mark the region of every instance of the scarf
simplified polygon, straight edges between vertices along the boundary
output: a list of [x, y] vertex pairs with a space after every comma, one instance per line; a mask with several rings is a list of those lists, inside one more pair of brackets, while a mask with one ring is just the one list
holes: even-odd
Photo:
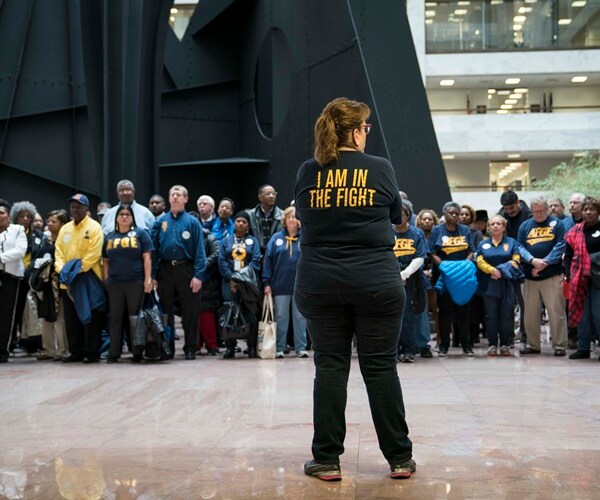
[[574, 255], [571, 262], [568, 301], [568, 326], [572, 328], [576, 327], [580, 322], [583, 316], [584, 306], [588, 291], [589, 283], [589, 278], [591, 275], [591, 264], [589, 254], [586, 247], [584, 228], [584, 222], [576, 224], [566, 235], [564, 240], [573, 248]]
[[295, 237], [292, 237], [286, 234], [285, 239], [286, 237], [286, 250], [289, 248], [290, 257], [294, 256], [293, 255], [293, 243], [299, 238]]

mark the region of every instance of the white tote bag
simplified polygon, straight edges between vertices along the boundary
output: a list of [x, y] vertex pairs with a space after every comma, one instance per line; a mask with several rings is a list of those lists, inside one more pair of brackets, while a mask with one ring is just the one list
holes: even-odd
[[263, 308], [261, 321], [259, 321], [258, 328], [258, 356], [262, 359], [275, 359], [276, 355], [277, 329], [277, 325], [274, 319], [274, 313], [273, 300], [271, 295], [265, 295], [263, 302]]

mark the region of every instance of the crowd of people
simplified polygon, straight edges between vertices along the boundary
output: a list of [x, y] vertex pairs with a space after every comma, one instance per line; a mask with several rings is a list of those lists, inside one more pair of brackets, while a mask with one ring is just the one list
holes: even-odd
[[[305, 319], [297, 307], [294, 292], [298, 260], [302, 252], [301, 229], [293, 204], [283, 210], [276, 205], [277, 193], [271, 184], [259, 187], [257, 206], [236, 213], [234, 200], [226, 197], [217, 202], [207, 194], [196, 199], [197, 211], [185, 211], [189, 196], [185, 186], [172, 186], [167, 200], [157, 193], [149, 199], [147, 208], [136, 201], [134, 184], [126, 178], [117, 184], [117, 205], [101, 201], [93, 215], [87, 196], [78, 193], [69, 200], [69, 210], [51, 210], [44, 219], [30, 201], [0, 202], [0, 362], [8, 361], [10, 354], [22, 350], [40, 360], [93, 363], [105, 357], [108, 363], [119, 363], [125, 345], [132, 354], [133, 363], [153, 358], [134, 349], [131, 340], [134, 325], [131, 321], [156, 290], [171, 331], [167, 358], [175, 356], [175, 314], [182, 318], [184, 358], [191, 360], [199, 353], [231, 359], [241, 351], [235, 340], [220, 338], [219, 312], [224, 304], [241, 297], [233, 275], [245, 267], [253, 268], [260, 293], [273, 296], [277, 329], [277, 358], [284, 358], [293, 348], [298, 358], [308, 357], [311, 341]], [[495, 215], [450, 201], [442, 207], [440, 216], [430, 207], [416, 212], [402, 191], [402, 222], [389, 228], [395, 239], [394, 251], [407, 295], [398, 347], [398, 361], [412, 364], [417, 358], [446, 357], [452, 347], [461, 347], [464, 356], [474, 356], [473, 347], [487, 337], [487, 356], [511, 356], [511, 349], [520, 341], [520, 355], [541, 354], [541, 321], [548, 320], [554, 356], [564, 356], [567, 349], [574, 349], [570, 359], [589, 359], [600, 331], [600, 202], [594, 197], [574, 192], [569, 201], [569, 215], [560, 199], [533, 198], [530, 207], [511, 190], [501, 194], [499, 211]], [[246, 355], [257, 357], [257, 320], [248, 334]], [[519, 328], [515, 337], [515, 306], [520, 313]], [[437, 349], [431, 349], [430, 340], [433, 332], [437, 335]]]
[[[111, 364], [120, 362], [125, 346], [132, 355], [131, 362], [173, 358], [175, 354], [175, 315], [180, 316], [183, 333], [183, 356], [190, 361], [198, 354], [218, 355], [222, 347], [224, 359], [231, 359], [240, 351], [235, 340], [220, 338], [219, 313], [224, 303], [244, 300], [234, 276], [242, 269], [253, 268], [256, 289], [274, 299], [277, 324], [277, 358], [284, 358], [293, 348], [300, 359], [308, 357], [306, 324], [292, 297], [300, 245], [300, 225], [292, 205], [284, 210], [276, 206], [277, 192], [268, 184], [258, 189], [258, 205], [235, 213], [235, 202], [225, 197], [217, 205], [210, 195], [201, 195], [197, 201], [197, 211], [185, 211], [189, 196], [185, 186], [175, 185], [170, 189], [167, 202], [160, 194], [152, 195], [147, 207], [135, 201], [135, 188], [131, 180], [123, 179], [116, 186], [118, 203], [101, 202], [93, 215], [87, 195], [77, 194], [69, 199], [69, 211], [53, 210], [43, 219], [31, 202], [0, 202], [0, 362], [7, 362], [12, 354], [23, 351], [39, 360], [94, 363], [104, 358]], [[135, 347], [136, 320], [140, 311], [154, 301], [166, 317], [167, 347], [158, 353]], [[257, 316], [252, 313], [246, 353], [251, 358], [257, 357]], [[288, 340], [290, 317], [292, 326]]]

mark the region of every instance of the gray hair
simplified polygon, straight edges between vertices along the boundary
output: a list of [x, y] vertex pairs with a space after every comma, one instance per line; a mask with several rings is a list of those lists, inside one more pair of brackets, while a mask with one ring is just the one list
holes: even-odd
[[582, 202], [585, 200], [586, 196], [586, 195], [580, 192], [575, 192], [577, 193], [573, 193], [570, 197], [571, 200], [571, 198], [575, 198], [578, 200], [576, 201]]
[[119, 189], [124, 186], [130, 186], [134, 192], [136, 190], [132, 181], [127, 179], [123, 179], [118, 182], [116, 187], [117, 191], [117, 193]]
[[28, 201], [20, 201], [14, 203], [10, 211], [10, 215], [11, 221], [15, 222], [16, 218], [20, 212], [26, 211], [31, 214], [32, 223], [37, 211], [35, 205]]
[[533, 205], [541, 205], [545, 207], [547, 210], [549, 207], [548, 202], [545, 197], [539, 196], [537, 197], [533, 197], [530, 201], [530, 206], [533, 207]]
[[445, 214], [450, 208], [454, 208], [458, 210], [460, 212], [461, 207], [460, 206], [459, 204], [453, 201], [447, 201], [443, 206], [442, 210], [442, 214]]
[[215, 206], [215, 202], [213, 198], [211, 196], [207, 195], [201, 195], [197, 200], [196, 204], [198, 205], [203, 199], [208, 202], [209, 206], [210, 204], [213, 209]]
[[171, 192], [177, 191], [181, 192], [187, 199], [188, 195], [188, 190], [182, 185], [173, 185], [169, 190], [169, 196], [173, 193]]

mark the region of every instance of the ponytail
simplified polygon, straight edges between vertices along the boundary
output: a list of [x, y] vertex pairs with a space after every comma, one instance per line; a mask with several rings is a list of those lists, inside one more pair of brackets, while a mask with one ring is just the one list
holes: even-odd
[[326, 105], [321, 114], [316, 121], [314, 129], [315, 145], [314, 156], [318, 163], [322, 166], [339, 161], [339, 148], [343, 146], [347, 146], [348, 136], [354, 129], [359, 128], [363, 121], [366, 121], [370, 115], [370, 109], [368, 105], [342, 97], [335, 99]]

